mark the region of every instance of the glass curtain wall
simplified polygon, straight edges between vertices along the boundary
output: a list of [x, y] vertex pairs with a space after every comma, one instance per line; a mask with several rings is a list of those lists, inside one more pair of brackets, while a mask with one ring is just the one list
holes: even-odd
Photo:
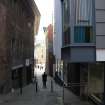
[[93, 21], [92, 23], [93, 17], [92, 13], [93, 9], [92, 4], [92, 0], [76, 0], [75, 5], [76, 14], [75, 15], [75, 20], [74, 35], [74, 42], [77, 43], [93, 43], [94, 40], [92, 39], [94, 39], [93, 34]]
[[63, 4], [64, 2], [63, 7], [63, 46], [65, 46], [70, 44], [70, 1], [72, 0], [64, 0]]

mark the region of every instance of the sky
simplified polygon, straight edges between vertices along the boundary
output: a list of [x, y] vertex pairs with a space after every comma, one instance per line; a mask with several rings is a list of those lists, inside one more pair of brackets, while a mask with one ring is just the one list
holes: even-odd
[[53, 0], [34, 0], [41, 14], [41, 18], [40, 23], [38, 35], [37, 34], [36, 38], [37, 36], [36, 43], [44, 43], [44, 39], [45, 37], [44, 36], [43, 27], [47, 27], [48, 25], [52, 23], [53, 7], [53, 3], [54, 5]]

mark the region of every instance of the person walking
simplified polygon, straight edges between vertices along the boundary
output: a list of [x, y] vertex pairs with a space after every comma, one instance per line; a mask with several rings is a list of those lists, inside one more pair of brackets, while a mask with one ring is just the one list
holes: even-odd
[[42, 75], [43, 87], [44, 88], [46, 88], [47, 76], [47, 75], [44, 71], [44, 74]]

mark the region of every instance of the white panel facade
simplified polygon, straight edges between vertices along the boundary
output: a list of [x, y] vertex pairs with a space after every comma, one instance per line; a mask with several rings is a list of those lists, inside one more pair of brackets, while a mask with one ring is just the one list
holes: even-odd
[[96, 61], [105, 61], [105, 49], [97, 49], [96, 52]]
[[99, 9], [105, 9], [105, 0], [95, 0], [96, 2], [96, 8]]
[[56, 55], [56, 59], [61, 59], [61, 54], [62, 40], [62, 17], [61, 13], [62, 15], [61, 8], [61, 1], [59, 0], [55, 0], [54, 5], [55, 5], [54, 10], [54, 40], [53, 44], [54, 48], [53, 46], [55, 57]]

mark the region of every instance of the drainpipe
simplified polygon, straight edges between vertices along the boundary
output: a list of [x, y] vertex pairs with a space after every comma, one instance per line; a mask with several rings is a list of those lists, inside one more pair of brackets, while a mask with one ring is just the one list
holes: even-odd
[[62, 17], [62, 47], [63, 45], [63, 38], [64, 40], [63, 31], [63, 23], [64, 25], [63, 20], [63, 4], [64, 0], [61, 0], [61, 5]]
[[94, 40], [93, 38], [95, 46], [95, 49], [94, 54], [95, 52], [94, 56], [95, 64], [96, 62], [96, 9], [95, 5], [96, 1], [95, 3], [96, 0], [92, 0], [92, 16], [93, 14], [92, 19], [93, 31], [94, 37], [93, 35]]
[[[63, 4], [64, 0], [61, 0], [61, 5], [62, 17], [62, 47], [63, 45], [63, 38], [64, 40], [63, 31], [63, 23], [64, 25], [63, 20]], [[63, 68], [63, 105], [64, 103], [64, 67]], [[64, 66], [64, 62], [63, 61], [63, 66]]]

